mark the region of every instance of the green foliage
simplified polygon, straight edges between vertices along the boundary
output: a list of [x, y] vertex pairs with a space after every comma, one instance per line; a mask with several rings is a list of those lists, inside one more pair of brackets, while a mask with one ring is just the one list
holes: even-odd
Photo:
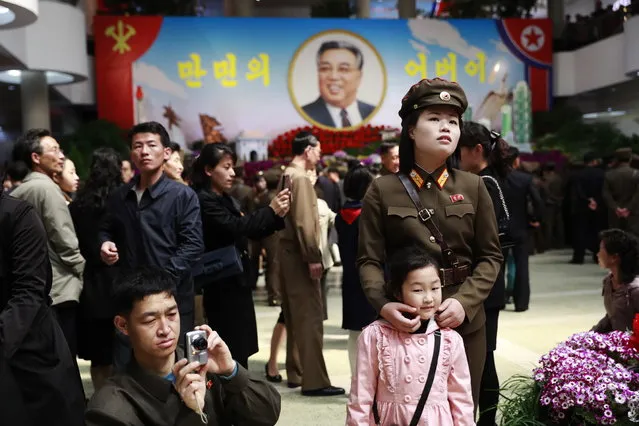
[[316, 18], [348, 18], [356, 12], [351, 7], [347, 0], [325, 0], [320, 3], [316, 4], [311, 7], [311, 17]]
[[498, 409], [501, 415], [501, 424], [509, 426], [545, 426], [549, 423], [544, 421], [544, 416], [540, 409], [539, 398], [541, 389], [530, 376], [516, 375], [506, 381], [503, 385], [500, 394], [500, 403]]
[[63, 137], [60, 142], [62, 149], [66, 152], [68, 157], [73, 160], [76, 166], [77, 173], [82, 180], [87, 176], [93, 151], [101, 147], [111, 147], [122, 155], [122, 158], [128, 158], [129, 149], [121, 129], [115, 124], [105, 120], [98, 120], [83, 124], [77, 129], [75, 133]]

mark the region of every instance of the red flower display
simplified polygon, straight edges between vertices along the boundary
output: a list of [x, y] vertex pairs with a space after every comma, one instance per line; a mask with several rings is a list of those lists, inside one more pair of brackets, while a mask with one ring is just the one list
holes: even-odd
[[628, 343], [630, 347], [634, 348], [635, 350], [639, 351], [639, 314], [635, 314], [633, 321], [632, 334], [630, 338]]
[[291, 155], [292, 142], [296, 134], [301, 131], [306, 131], [311, 133], [317, 137], [322, 144], [322, 151], [326, 154], [331, 154], [337, 151], [349, 148], [361, 148], [370, 143], [380, 141], [381, 137], [380, 133], [385, 131], [389, 132], [398, 130], [390, 126], [373, 126], [369, 124], [361, 127], [353, 131], [337, 131], [329, 130], [312, 126], [299, 127], [288, 131], [276, 137], [272, 142], [269, 148], [269, 153], [270, 157], [280, 158]]

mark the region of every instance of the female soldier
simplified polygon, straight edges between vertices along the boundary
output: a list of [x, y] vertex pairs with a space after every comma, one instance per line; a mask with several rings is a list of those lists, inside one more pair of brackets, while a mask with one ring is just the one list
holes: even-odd
[[403, 99], [399, 114], [402, 119], [402, 130], [400, 142], [400, 174], [381, 177], [373, 181], [364, 199], [360, 222], [360, 234], [358, 263], [363, 288], [373, 307], [397, 329], [407, 332], [416, 331], [421, 325], [417, 309], [401, 303], [391, 302], [384, 295], [384, 264], [386, 257], [401, 248], [412, 245], [424, 246], [442, 265], [440, 271], [443, 301], [436, 318], [440, 327], [456, 328], [463, 338], [469, 363], [474, 401], [477, 405], [486, 349], [484, 302], [498, 275], [502, 260], [495, 215], [490, 197], [480, 176], [450, 169], [450, 162], [460, 137], [461, 117], [467, 106], [466, 94], [458, 84], [436, 78], [423, 80], [411, 87]]
[[[507, 175], [512, 171], [508, 159], [508, 143], [497, 133], [476, 122], [465, 122], [459, 142], [458, 151], [460, 155], [459, 169], [476, 174], [482, 177], [492, 201], [500, 233], [500, 239], [502, 250], [512, 244], [507, 228], [509, 224], [509, 215], [503, 193]], [[505, 286], [503, 266], [489, 295], [484, 302], [486, 321], [487, 348], [485, 365], [481, 381], [481, 389], [478, 404], [481, 415], [477, 422], [478, 426], [495, 426], [496, 407], [499, 400], [499, 383], [494, 360], [494, 352], [496, 348], [499, 312], [505, 305]]]

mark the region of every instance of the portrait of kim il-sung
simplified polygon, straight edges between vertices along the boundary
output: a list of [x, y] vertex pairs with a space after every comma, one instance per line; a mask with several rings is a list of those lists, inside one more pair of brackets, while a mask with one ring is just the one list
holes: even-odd
[[[289, 74], [291, 96], [300, 114], [310, 123], [320, 127], [348, 130], [356, 128], [370, 120], [383, 100], [385, 89], [385, 75], [384, 66], [374, 47], [358, 36], [341, 30], [335, 30], [321, 33], [321, 37], [312, 38], [301, 47], [293, 60]], [[302, 69], [306, 69], [304, 85], [300, 80]], [[317, 85], [312, 84], [313, 75], [317, 75]], [[311, 70], [309, 65], [315, 65], [315, 71]], [[302, 60], [306, 63], [304, 67], [299, 65]]]

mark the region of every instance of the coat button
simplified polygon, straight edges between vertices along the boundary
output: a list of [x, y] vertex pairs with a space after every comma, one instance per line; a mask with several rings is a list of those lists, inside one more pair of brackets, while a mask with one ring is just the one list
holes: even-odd
[[425, 383], [426, 379], [425, 376], [421, 375], [420, 375], [418, 379], [419, 382], [421, 383]]
[[404, 397], [404, 401], [407, 403], [409, 403], [411, 400], [412, 399], [410, 395], [405, 395]]
[[404, 362], [407, 364], [409, 364], [411, 360], [410, 356], [405, 356], [404, 358]]
[[419, 363], [425, 363], [426, 361], [426, 357], [424, 355], [420, 355], [418, 359]]
[[424, 345], [426, 342], [427, 341], [423, 338], [419, 338], [418, 341], [418, 342], [420, 345]]
[[405, 344], [408, 345], [410, 345], [412, 343], [412, 339], [408, 338], [405, 339]]
[[427, 182], [426, 187], [428, 189], [430, 189], [432, 185], [431, 182]]
[[435, 243], [436, 241], [436, 240], [432, 235], [431, 237], [430, 235], [429, 240], [431, 243]]
[[405, 380], [407, 383], [411, 383], [413, 379], [411, 375], [407, 375], [405, 378]]

